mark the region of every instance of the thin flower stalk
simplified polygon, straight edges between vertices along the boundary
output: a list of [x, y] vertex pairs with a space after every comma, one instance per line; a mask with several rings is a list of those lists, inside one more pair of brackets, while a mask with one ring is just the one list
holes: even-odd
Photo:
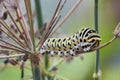
[[39, 51], [42, 46], [44, 42], [47, 38], [46, 36], [48, 36], [50, 32], [48, 31], [50, 30], [52, 26], [50, 25], [52, 24], [54, 20], [57, 15], [61, 2], [61, 0], [59, 0], [58, 4], [54, 13], [50, 21], [46, 27], [48, 28], [44, 31], [44, 32], [42, 37], [39, 42], [38, 45], [40, 45], [39, 49], [38, 49]]
[[32, 12], [31, 8], [31, 4], [30, 0], [24, 0], [27, 12], [30, 26], [30, 34], [32, 42], [33, 49], [34, 53], [36, 51], [35, 46], [34, 31], [33, 22]]
[[26, 55], [24, 54], [16, 54], [12, 55], [8, 55], [0, 56], [0, 59], [9, 58], [18, 57]]
[[27, 23], [26, 25], [27, 21], [26, 22], [24, 16], [26, 15], [27, 17], [27, 14], [25, 14], [23, 15], [20, 5], [18, 3], [18, 8], [20, 13], [23, 24], [24, 28], [23, 26], [23, 32], [25, 33], [25, 37], [27, 37], [27, 41], [28, 40], [31, 46], [32, 42], [31, 44], [32, 41], [30, 37], [29, 31], [28, 30], [30, 29], [27, 29], [28, 27]]
[[50, 37], [50, 35], [54, 28], [57, 24], [61, 17], [61, 15], [59, 15], [63, 7], [66, 2], [66, 0], [64, 0], [63, 5], [61, 1], [63, 0], [59, 0], [58, 4], [54, 13], [50, 21], [47, 25], [46, 28], [48, 28], [44, 31], [43, 35], [40, 40], [36, 47], [40, 46], [39, 45], [41, 46], [38, 48], [39, 51], [41, 47], [45, 40], [49, 37]]
[[24, 51], [20, 50], [20, 49], [7, 46], [3, 45], [0, 44], [0, 47], [7, 49], [18, 51], [24, 53]]
[[31, 49], [30, 45], [29, 44], [29, 40], [27, 36], [26, 32], [22, 23], [20, 19], [19, 20], [19, 16], [20, 18], [18, 10], [16, 8], [15, 10], [19, 24], [20, 24], [23, 32], [24, 32], [25, 36], [23, 36], [25, 42], [28, 48]]
[[22, 47], [23, 47], [23, 45], [11, 35], [6, 32], [2, 29], [0, 27], [0, 31], [1, 31], [7, 35], [7, 36], [13, 40]]
[[0, 30], [2, 31], [10, 37], [12, 37], [12, 40], [13, 38], [16, 42], [17, 40], [17, 44], [18, 42], [20, 46], [25, 48], [25, 43], [24, 45], [12, 30], [11, 30], [5, 21], [0, 21], [1, 25], [5, 27], [4, 28], [8, 31], [9, 31], [10, 34], [8, 34], [8, 33], [4, 31], [5, 30], [1, 28]]
[[76, 2], [76, 3], [70, 10], [62, 20], [56, 25], [58, 27], [54, 29], [50, 36], [51, 36], [61, 27], [64, 22], [65, 24], [65, 22], [73, 13], [78, 7], [81, 3], [83, 0], [78, 0], [78, 2]]
[[[19, 28], [11, 14], [9, 10], [5, 4], [3, 3], [4, 8], [6, 9], [10, 17], [17, 29], [22, 36], [22, 33]], [[25, 37], [22, 38], [25, 40]], [[24, 43], [23, 45], [25, 46]], [[21, 42], [21, 44], [22, 44], [22, 43]]]
[[0, 37], [0, 41], [10, 46], [12, 46], [19, 49], [23, 49], [19, 47], [14, 44], [11, 44], [11, 42], [8, 42], [4, 40], [1, 38]]
[[8, 46], [13, 47], [22, 51], [29, 53], [30, 53], [32, 52], [28, 51], [25, 49], [21, 47], [17, 46], [14, 44], [12, 44], [0, 38], [0, 41], [6, 44], [8, 45], [6, 46], [10, 45]]

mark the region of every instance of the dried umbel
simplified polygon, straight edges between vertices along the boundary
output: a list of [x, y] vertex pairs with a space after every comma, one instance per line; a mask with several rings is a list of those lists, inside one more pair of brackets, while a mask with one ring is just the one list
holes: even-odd
[[[14, 65], [18, 64], [18, 61], [14, 60], [14, 58], [12, 59], [11, 57], [15, 57], [20, 58], [19, 62], [20, 60], [21, 74], [22, 72], [21, 78], [23, 78], [23, 73], [25, 61], [26, 61], [29, 59], [30, 59], [32, 68], [34, 73], [32, 74], [37, 78], [40, 72], [44, 74], [43, 75], [45, 74], [45, 77], [53, 77], [53, 75], [50, 75], [49, 72], [53, 72], [56, 74], [58, 70], [57, 65], [64, 61], [64, 58], [60, 58], [63, 59], [53, 66], [53, 67], [48, 70], [48, 68], [49, 66], [45, 64], [49, 64], [49, 59], [47, 62], [48, 57], [47, 56], [45, 63], [43, 58], [45, 58], [40, 54], [46, 53], [52, 55], [54, 55], [56, 52], [58, 56], [59, 55], [66, 56], [70, 54], [73, 55], [66, 61], [70, 62], [72, 59], [74, 55], [76, 55], [89, 52], [98, 50], [106, 46], [111, 43], [115, 39], [120, 37], [120, 31], [119, 27], [116, 28], [114, 34], [115, 35], [113, 39], [104, 44], [99, 46], [101, 39], [100, 35], [94, 30], [89, 28], [84, 28], [86, 29], [81, 30], [77, 33], [70, 37], [62, 38], [48, 38], [54, 33], [56, 29], [53, 28], [56, 26], [61, 26], [65, 21], [73, 12], [78, 6], [81, 2], [83, 0], [78, 0], [78, 1], [70, 11], [61, 21], [58, 25], [58, 23], [61, 18], [62, 15], [60, 14], [67, 0], [59, 0], [55, 12], [50, 20], [47, 24], [44, 25], [47, 27], [41, 28], [36, 32], [35, 33], [33, 22], [34, 22], [33, 15], [34, 11], [32, 11], [31, 6], [30, 0], [23, 0], [25, 4], [26, 10], [27, 13], [23, 13], [19, 3], [22, 0], [9, 0], [9, 5], [8, 7], [4, 1], [5, 0], [2, 0], [0, 3], [5, 10], [0, 18], [0, 41], [1, 43], [0, 44], [1, 54], [5, 54], [1, 56], [0, 57], [1, 58], [5, 58], [9, 59], [9, 63], [13, 64]], [[7, 55], [6, 56], [5, 51], [9, 52], [9, 55]], [[7, 24], [7, 21], [8, 17], [10, 21]], [[39, 68], [41, 68], [44, 70], [40, 71], [39, 72]], [[12, 8], [12, 12], [10, 9], [8, 8]], [[38, 34], [38, 31], [40, 31], [40, 34]], [[36, 42], [38, 39], [38, 43]], [[39, 67], [39, 63], [41, 64]], [[14, 14], [11, 13], [14, 12]], [[27, 19], [24, 18], [27, 17]], [[2, 36], [6, 35], [5, 36], [5, 37]], [[44, 49], [43, 50], [43, 51], [40, 50]], [[8, 61], [4, 62], [7, 63], [7, 62]], [[45, 65], [45, 69], [44, 67]]]

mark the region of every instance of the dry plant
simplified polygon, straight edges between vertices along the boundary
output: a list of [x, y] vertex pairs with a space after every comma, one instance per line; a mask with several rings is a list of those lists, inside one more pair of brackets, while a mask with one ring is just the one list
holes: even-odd
[[[21, 69], [22, 75], [21, 73], [21, 78], [24, 78], [24, 66], [25, 61], [30, 60], [31, 64], [31, 67], [28, 68], [32, 70], [32, 74], [33, 80], [45, 80], [46, 76], [48, 80], [52, 80], [55, 79], [59, 80], [63, 80], [65, 79], [61, 77], [56, 75], [57, 70], [57, 66], [62, 62], [63, 62], [65, 58], [62, 58], [57, 61], [53, 66], [47, 66], [50, 65], [49, 60], [49, 56], [43, 57], [39, 52], [43, 44], [47, 38], [52, 36], [57, 30], [59, 28], [60, 28], [63, 23], [65, 23], [65, 22], [75, 10], [78, 6], [83, 0], [79, 0], [76, 3], [61, 21], [59, 21], [61, 17], [61, 14], [60, 14], [67, 0], [59, 0], [54, 13], [49, 22], [44, 26], [40, 28], [38, 28], [38, 31], [35, 31], [34, 22], [33, 20], [34, 16], [34, 12], [31, 7], [31, 0], [24, 0], [24, 4], [22, 5], [18, 4], [20, 3], [20, 0], [9, 0], [7, 3], [5, 0], [1, 0], [0, 3], [0, 15], [1, 13], [0, 20], [0, 59], [6, 59], [4, 62], [5, 64], [10, 63], [13, 65], [19, 65]], [[95, 48], [90, 51], [89, 52], [94, 51], [101, 49], [113, 42], [115, 39], [120, 37], [120, 22], [116, 27], [114, 33], [114, 37], [109, 41]], [[24, 14], [22, 10], [22, 6], [24, 5], [26, 9], [26, 13]], [[77, 54], [82, 54], [89, 53], [84, 51], [78, 51]], [[43, 59], [45, 58], [46, 60]], [[37, 33], [37, 37], [36, 35]], [[38, 32], [39, 31], [41, 32]]]

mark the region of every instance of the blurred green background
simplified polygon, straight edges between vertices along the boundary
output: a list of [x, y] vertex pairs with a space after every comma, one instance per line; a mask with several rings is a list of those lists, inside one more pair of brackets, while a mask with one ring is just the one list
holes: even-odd
[[[66, 80], [93, 80], [93, 75], [95, 68], [95, 63], [96, 59], [95, 56], [96, 56], [95, 52], [91, 52], [93, 53], [84, 54], [84, 60], [81, 60], [80, 57], [75, 57], [75, 59], [71, 61], [73, 62], [68, 63], [65, 61], [61, 64], [58, 67], [58, 75], [66, 78]], [[110, 40], [113, 36], [113, 32], [116, 26], [120, 19], [120, 0], [99, 0], [99, 32], [101, 36], [102, 40], [101, 44], [102, 44]], [[60, 37], [63, 36], [67, 36], [71, 34], [71, 35], [78, 31], [80, 29], [84, 27], [90, 27], [94, 28], [94, 0], [83, 0], [82, 2], [77, 9], [71, 16], [62, 26], [58, 31], [60, 32]], [[101, 76], [101, 80], [120, 80], [120, 39], [118, 39], [113, 42], [113, 43], [106, 47], [100, 50], [100, 62]], [[19, 67], [9, 65], [7, 68], [0, 72], [0, 80], [20, 80], [20, 71]], [[43, 15], [43, 20], [44, 22], [48, 22], [54, 11], [57, 4], [57, 0], [41, 0], [42, 9]], [[64, 18], [65, 15], [71, 8], [75, 3], [75, 2], [79, 0], [68, 0], [64, 7], [64, 8], [61, 14]], [[25, 76], [29, 77], [30, 74], [31, 76], [31, 71], [27, 69], [25, 69]], [[3, 60], [0, 60], [0, 64], [1, 70], [2, 70], [3, 64]], [[25, 78], [24, 80], [29, 80]], [[34, 3], [33, 4], [34, 6]], [[56, 38], [56, 35], [55, 36]]]

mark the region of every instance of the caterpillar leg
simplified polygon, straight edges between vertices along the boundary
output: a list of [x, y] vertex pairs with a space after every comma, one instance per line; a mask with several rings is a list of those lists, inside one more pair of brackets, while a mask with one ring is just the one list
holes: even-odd
[[46, 49], [45, 51], [42, 47], [40, 50], [40, 54], [44, 54], [46, 51]]
[[54, 56], [55, 54], [55, 52], [54, 51], [50, 51], [51, 56]]
[[87, 51], [88, 51], [92, 48], [85, 46], [83, 47], [86, 47], [82, 50]]
[[64, 56], [67, 57], [69, 56], [70, 51], [64, 51]]
[[58, 54], [57, 52], [58, 56], [62, 57], [63, 56], [63, 52], [62, 51], [58, 51]]
[[81, 60], [84, 60], [84, 56], [81, 54], [79, 55]]
[[89, 43], [84, 43], [82, 44], [81, 45], [81, 46], [84, 51], [88, 51], [92, 48], [89, 46], [93, 45]]
[[74, 56], [76, 51], [74, 50], [76, 49], [72, 49], [71, 51], [70, 49], [70, 55]]

